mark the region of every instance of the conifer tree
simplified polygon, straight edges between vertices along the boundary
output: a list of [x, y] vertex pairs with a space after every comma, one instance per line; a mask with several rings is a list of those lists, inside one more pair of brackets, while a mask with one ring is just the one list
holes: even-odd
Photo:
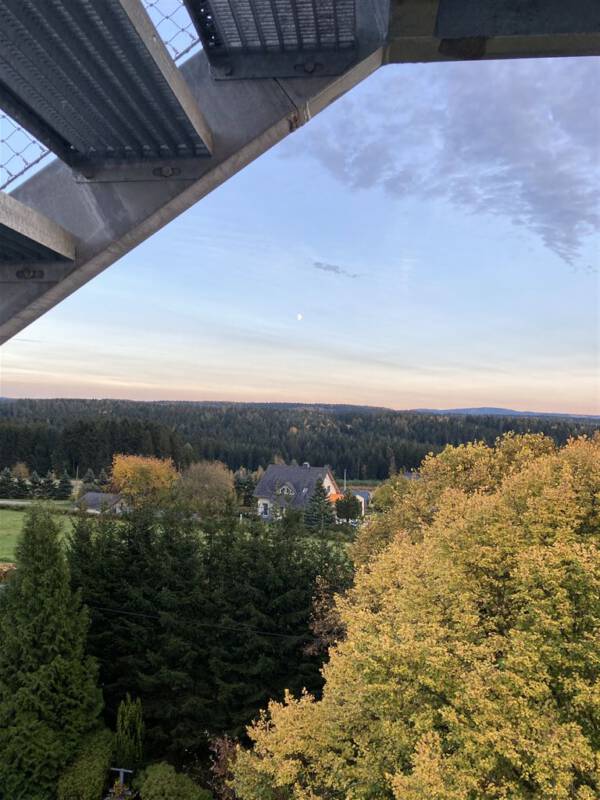
[[46, 499], [50, 499], [55, 496], [56, 484], [53, 474], [49, 470], [45, 477], [41, 480], [40, 487], [40, 496]]
[[9, 468], [7, 467], [0, 472], [0, 498], [11, 498], [13, 495], [13, 489], [14, 483], [12, 475]]
[[25, 479], [21, 477], [17, 477], [14, 481], [13, 486], [12, 497], [16, 499], [22, 499], [26, 498], [31, 497], [31, 488], [29, 483]]
[[34, 498], [38, 498], [42, 496], [42, 481], [38, 473], [34, 470], [31, 474], [29, 481], [29, 491], [30, 495]]
[[89, 468], [84, 475], [83, 480], [83, 489], [86, 491], [97, 491], [98, 487], [93, 469]]
[[108, 475], [104, 467], [99, 474], [97, 483], [102, 491], [108, 491], [110, 484], [110, 480]]
[[333, 505], [328, 498], [328, 494], [322, 479], [317, 480], [313, 494], [309, 501], [305, 511], [304, 520], [306, 526], [309, 530], [323, 534], [325, 530], [334, 526], [335, 522], [335, 510]]
[[59, 481], [55, 486], [54, 495], [55, 499], [70, 499], [72, 494], [72, 484], [70, 479], [67, 473], [63, 472]]
[[58, 776], [76, 754], [82, 736], [96, 725], [102, 705], [101, 694], [96, 684], [97, 670], [94, 661], [84, 654], [89, 615], [81, 606], [80, 596], [71, 592], [69, 570], [59, 540], [59, 529], [48, 510], [41, 506], [35, 506], [28, 512], [16, 555], [17, 569], [0, 594], [0, 784], [4, 797], [18, 800], [54, 800]]
[[115, 745], [116, 757], [119, 767], [134, 769], [141, 763], [143, 754], [144, 725], [143, 718], [142, 704], [139, 698], [133, 700], [128, 692], [125, 699], [119, 705], [117, 717]]

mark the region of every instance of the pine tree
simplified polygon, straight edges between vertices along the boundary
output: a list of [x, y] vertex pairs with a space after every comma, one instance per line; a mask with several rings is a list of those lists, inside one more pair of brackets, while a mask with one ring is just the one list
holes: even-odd
[[13, 493], [14, 483], [12, 475], [9, 468], [7, 467], [0, 472], [0, 498], [13, 498]]
[[335, 512], [334, 505], [329, 501], [327, 491], [321, 478], [316, 483], [314, 491], [305, 510], [304, 521], [307, 528], [314, 532], [324, 533], [325, 530], [334, 526], [335, 522]]
[[0, 594], [0, 785], [5, 797], [32, 800], [54, 800], [59, 774], [76, 754], [82, 736], [96, 725], [102, 705], [100, 692], [96, 685], [97, 671], [94, 661], [84, 654], [89, 617], [78, 595], [71, 592], [69, 570], [59, 540], [59, 529], [48, 510], [41, 506], [34, 506], [28, 513], [16, 555], [17, 569]]
[[55, 486], [54, 495], [55, 499], [70, 499], [72, 494], [72, 484], [70, 479], [67, 473], [63, 472], [59, 481]]
[[45, 477], [41, 480], [40, 489], [40, 496], [46, 499], [50, 499], [55, 496], [56, 484], [54, 477], [49, 470]]
[[93, 470], [90, 467], [86, 472], [83, 478], [83, 487], [85, 491], [96, 491], [98, 488], [95, 475]]
[[42, 481], [35, 469], [31, 474], [29, 481], [29, 491], [30, 495], [34, 498], [38, 498], [42, 496]]
[[168, 756], [179, 759], [205, 745], [206, 735], [214, 708], [214, 686], [207, 682], [209, 628], [199, 623], [208, 618], [203, 608], [200, 587], [205, 584], [198, 555], [199, 537], [185, 518], [177, 518], [176, 512], [165, 513], [158, 519], [153, 511], [138, 508], [128, 519], [119, 521], [103, 516], [97, 519], [82, 516], [77, 521], [70, 541], [69, 554], [74, 586], [81, 587], [84, 601], [89, 603], [92, 617], [89, 639], [89, 650], [98, 658], [109, 718], [116, 719], [119, 704], [128, 691], [143, 701], [147, 749], [150, 756]]
[[108, 475], [104, 467], [99, 474], [97, 484], [98, 482], [99, 488], [103, 491], [108, 491], [110, 484], [110, 480]]
[[143, 754], [144, 726], [141, 699], [132, 700], [128, 692], [125, 699], [118, 707], [115, 745], [116, 757], [119, 768], [134, 769], [141, 763]]
[[12, 497], [16, 499], [23, 499], [31, 497], [31, 488], [29, 483], [25, 479], [21, 477], [17, 477], [13, 482], [13, 486]]

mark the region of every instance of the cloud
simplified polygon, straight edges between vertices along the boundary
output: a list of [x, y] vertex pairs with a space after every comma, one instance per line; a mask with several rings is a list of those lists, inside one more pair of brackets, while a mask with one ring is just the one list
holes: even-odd
[[445, 201], [469, 213], [495, 215], [527, 229], [567, 263], [574, 265], [587, 238], [600, 231], [600, 106], [597, 102], [597, 87], [600, 76], [600, 58], [583, 58], [389, 66], [345, 97], [339, 104], [304, 128], [301, 137], [292, 138], [282, 152], [288, 155], [310, 154], [333, 176], [351, 189], [380, 187], [393, 196]]
[[347, 277], [354, 279], [359, 277], [359, 273], [354, 273], [338, 265], [334, 264], [327, 263], [319, 261], [314, 261], [313, 264], [314, 268], [327, 272]]

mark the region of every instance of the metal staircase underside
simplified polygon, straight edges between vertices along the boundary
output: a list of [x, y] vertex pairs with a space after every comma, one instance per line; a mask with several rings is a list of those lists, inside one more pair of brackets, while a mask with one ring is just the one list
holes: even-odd
[[212, 65], [214, 78], [220, 79], [250, 77], [295, 77], [305, 74], [337, 75], [356, 61], [359, 43], [355, 0], [208, 0], [184, 0], [199, 33], [203, 46]]
[[170, 0], [175, 6], [184, 2], [203, 47], [178, 70], [140, 0], [0, 0], [0, 107], [59, 157], [8, 193], [0, 193], [0, 344], [14, 335], [385, 63], [574, 55], [600, 55], [600, 14], [596, 0], [519, 0], [305, 0]]
[[0, 4], [0, 106], [68, 164], [82, 167], [115, 159], [151, 159], [208, 156], [211, 145], [210, 133], [190, 92], [138, 0], [3, 0]]

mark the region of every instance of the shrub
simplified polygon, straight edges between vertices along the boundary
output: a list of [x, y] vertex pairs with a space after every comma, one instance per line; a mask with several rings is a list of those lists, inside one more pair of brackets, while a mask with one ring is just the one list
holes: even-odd
[[148, 767], [142, 775], [140, 793], [142, 800], [163, 800], [167, 798], [174, 800], [212, 800], [212, 795], [209, 791], [198, 786], [186, 775], [179, 773], [169, 764], [162, 762]]
[[58, 788], [58, 800], [101, 800], [106, 783], [113, 751], [113, 735], [108, 729], [100, 729], [87, 736], [78, 755], [75, 760], [64, 772], [59, 781]]
[[139, 698], [132, 700], [128, 692], [125, 700], [121, 702], [118, 709], [115, 747], [118, 766], [132, 769], [138, 766], [142, 760], [143, 748], [144, 727], [141, 702]]

